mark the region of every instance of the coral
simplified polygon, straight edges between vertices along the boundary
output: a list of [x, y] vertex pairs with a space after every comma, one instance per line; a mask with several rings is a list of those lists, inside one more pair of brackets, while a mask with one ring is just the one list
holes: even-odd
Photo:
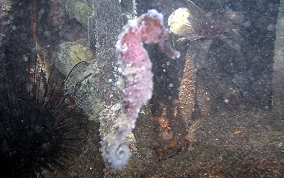
[[141, 107], [152, 97], [153, 83], [153, 75], [151, 71], [152, 65], [147, 52], [143, 47], [142, 42], [147, 44], [152, 43], [158, 44], [161, 50], [167, 54], [171, 59], [180, 58], [180, 53], [171, 48], [166, 42], [168, 35], [167, 31], [163, 25], [163, 15], [154, 10], [149, 10], [148, 12], [133, 20], [130, 20], [127, 25], [123, 27], [123, 32], [119, 35], [116, 47], [119, 54], [119, 63], [120, 67], [119, 69], [124, 77], [125, 85], [123, 96], [123, 103], [124, 113], [118, 118], [114, 127], [114, 132], [109, 133], [103, 141], [107, 143], [105, 148], [103, 148], [103, 159], [112, 169], [121, 170], [126, 166], [130, 157], [130, 149], [125, 145], [123, 143], [128, 134], [135, 126], [136, 119]]

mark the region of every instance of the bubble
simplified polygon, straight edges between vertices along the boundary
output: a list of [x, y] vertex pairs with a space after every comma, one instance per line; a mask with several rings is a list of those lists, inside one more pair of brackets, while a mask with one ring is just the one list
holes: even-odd
[[14, 24], [12, 27], [12, 31], [13, 29], [15, 31], [17, 28]]
[[26, 63], [28, 61], [28, 57], [25, 55], [23, 55], [23, 59]]
[[44, 143], [42, 146], [43, 149], [47, 151], [51, 148], [51, 144], [48, 142], [49, 143]]

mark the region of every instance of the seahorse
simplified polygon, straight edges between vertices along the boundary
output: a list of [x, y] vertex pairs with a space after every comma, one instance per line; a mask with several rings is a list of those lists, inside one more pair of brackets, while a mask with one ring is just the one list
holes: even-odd
[[123, 93], [123, 103], [124, 113], [117, 119], [113, 129], [114, 131], [108, 134], [104, 140], [104, 142], [108, 143], [103, 154], [104, 161], [112, 168], [116, 170], [122, 170], [128, 163], [130, 156], [130, 149], [122, 143], [135, 126], [135, 123], [141, 107], [148, 102], [148, 100], [152, 98], [153, 84], [152, 64], [147, 52], [142, 43], [148, 44], [153, 43], [158, 45], [161, 50], [173, 59], [180, 57], [180, 53], [169, 46], [166, 42], [168, 38], [168, 32], [163, 23], [163, 15], [155, 10], [149, 10], [148, 12], [128, 22], [123, 28], [122, 32], [119, 34], [117, 44], [116, 42], [116, 47], [118, 54], [119, 70], [122, 74], [124, 78], [125, 86]]

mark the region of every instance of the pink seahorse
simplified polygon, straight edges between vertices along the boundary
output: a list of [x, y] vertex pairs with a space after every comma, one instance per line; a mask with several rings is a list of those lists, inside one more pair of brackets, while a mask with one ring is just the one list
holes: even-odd
[[130, 157], [130, 153], [129, 148], [125, 145], [123, 143], [128, 134], [135, 126], [136, 119], [142, 106], [147, 103], [152, 96], [153, 84], [152, 64], [150, 60], [147, 52], [144, 48], [142, 42], [147, 44], [152, 43], [158, 44], [161, 50], [167, 54], [171, 59], [180, 58], [180, 53], [171, 48], [166, 42], [168, 38], [168, 32], [163, 25], [163, 15], [154, 10], [149, 10], [148, 12], [135, 19], [129, 21], [128, 24], [123, 27], [122, 33], [118, 36], [118, 40], [116, 44], [116, 47], [119, 54], [119, 68], [124, 78], [125, 86], [123, 100], [124, 113], [122, 118], [118, 118], [112, 133], [110, 133], [103, 142], [107, 142], [106, 147], [103, 151], [103, 157], [105, 162], [113, 169], [120, 170], [126, 166]]

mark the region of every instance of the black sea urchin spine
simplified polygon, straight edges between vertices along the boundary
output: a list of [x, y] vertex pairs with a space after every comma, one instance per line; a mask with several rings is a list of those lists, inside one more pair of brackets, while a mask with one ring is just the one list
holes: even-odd
[[80, 143], [80, 137], [78, 136], [86, 121], [86, 117], [74, 106], [69, 106], [63, 93], [60, 86], [53, 86], [51, 81], [44, 83], [45, 74], [41, 69], [38, 73], [37, 68], [33, 68], [36, 72], [28, 76], [26, 70], [26, 65], [19, 66], [19, 62], [12, 59], [5, 58], [1, 62], [1, 67], [0, 71], [1, 75], [1, 93], [0, 97], [1, 103], [0, 110], [1, 114], [0, 123], [0, 177], [38, 177], [40, 174], [43, 178], [45, 170], [53, 172], [60, 170], [67, 171], [67, 162], [71, 156], [79, 150], [78, 143]]
[[[87, 117], [75, 106], [68, 105], [63, 90], [63, 80], [58, 79], [59, 77], [55, 76], [56, 70], [53, 70], [47, 80], [46, 74], [51, 70], [44, 68], [44, 63], [39, 62], [40, 54], [36, 52], [29, 22], [29, 11], [25, 12], [15, 10], [13, 25], [7, 26], [4, 43], [0, 47], [0, 133], [0, 177], [48, 177], [49, 173], [67, 172], [73, 156], [79, 151], [82, 146], [83, 140], [80, 133], [87, 121]], [[28, 7], [28, 2], [22, 1], [16, 5]]]

